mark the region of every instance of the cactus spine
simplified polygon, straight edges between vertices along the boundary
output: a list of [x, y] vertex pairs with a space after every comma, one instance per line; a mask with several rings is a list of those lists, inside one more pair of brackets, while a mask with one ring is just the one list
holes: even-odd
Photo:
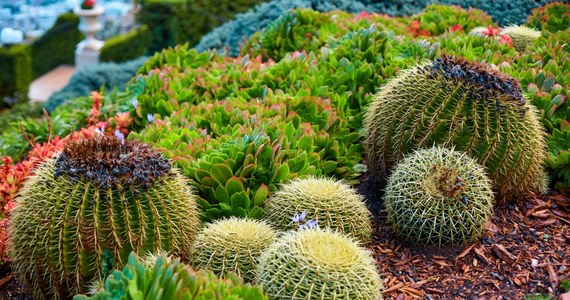
[[414, 243], [423, 244], [450, 245], [465, 244], [479, 238], [492, 214], [494, 202], [493, 194], [490, 181], [486, 175], [483, 167], [464, 154], [440, 147], [422, 149], [408, 155], [396, 166], [388, 181], [384, 201], [388, 215], [388, 221], [397, 234]]

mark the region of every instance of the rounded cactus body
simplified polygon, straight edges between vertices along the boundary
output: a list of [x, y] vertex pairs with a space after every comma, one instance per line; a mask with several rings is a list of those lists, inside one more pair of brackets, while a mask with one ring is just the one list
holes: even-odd
[[351, 236], [365, 243], [370, 239], [372, 230], [370, 213], [364, 204], [363, 197], [347, 184], [331, 178], [314, 178], [297, 179], [282, 185], [276, 193], [266, 200], [264, 218], [275, 228], [281, 230], [298, 230], [301, 220], [295, 221], [292, 217], [305, 213], [304, 218], [318, 221], [319, 227], [330, 228]]
[[36, 299], [65, 299], [74, 294], [84, 292], [92, 280], [101, 278], [107, 270], [124, 265], [130, 252], [144, 253], [162, 250], [187, 258], [199, 226], [199, 213], [195, 199], [185, 178], [177, 171], [172, 169], [168, 160], [147, 145], [134, 141], [121, 141], [115, 138], [98, 137], [93, 139], [69, 142], [61, 154], [40, 166], [26, 182], [18, 198], [10, 221], [11, 247], [14, 269]]
[[435, 60], [404, 71], [385, 85], [376, 95], [368, 110], [365, 121], [367, 136], [365, 143], [369, 169], [378, 184], [382, 186], [396, 163], [406, 154], [418, 149], [438, 145], [453, 147], [458, 151], [466, 153], [480, 164], [485, 166], [499, 199], [503, 203], [519, 199], [530, 192], [542, 191], [545, 176], [544, 163], [546, 156], [546, 149], [543, 135], [544, 129], [539, 119], [537, 110], [523, 98], [521, 90], [517, 81], [483, 64], [471, 62], [458, 58], [443, 56]]
[[516, 50], [521, 52], [525, 50], [527, 46], [531, 44], [535, 40], [541, 36], [541, 32], [531, 28], [524, 26], [516, 25], [512, 25], [504, 28], [500, 33], [502, 35], [506, 35], [510, 37]]
[[436, 147], [417, 151], [408, 155], [401, 161], [397, 165], [389, 178], [384, 199], [389, 222], [396, 233], [411, 242], [419, 244], [453, 245], [471, 242], [480, 237], [486, 223], [490, 218], [493, 211], [494, 199], [490, 181], [486, 175], [483, 167], [465, 154], [439, 147]]
[[274, 241], [277, 235], [275, 231], [268, 225], [262, 221], [250, 219], [233, 218], [219, 220], [206, 226], [198, 235], [195, 243], [192, 249], [192, 264], [194, 268], [212, 270], [217, 276], [223, 276], [228, 272], [232, 272], [237, 274], [246, 282], [251, 282], [254, 278], [257, 265], [262, 252]]
[[261, 287], [269, 299], [278, 299], [297, 300], [301, 299], [360, 300], [375, 300], [382, 299], [382, 293], [383, 285], [370, 251], [361, 247], [349, 237], [328, 230], [314, 229], [298, 231], [291, 231], [283, 235], [264, 252], [258, 266], [258, 272], [255, 283]]

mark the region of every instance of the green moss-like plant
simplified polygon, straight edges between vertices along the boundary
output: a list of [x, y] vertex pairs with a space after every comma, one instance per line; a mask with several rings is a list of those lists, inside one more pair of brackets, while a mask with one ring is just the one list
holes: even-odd
[[279, 190], [266, 201], [264, 218], [272, 225], [279, 230], [295, 230], [299, 227], [298, 223], [293, 222], [292, 217], [305, 211], [307, 219], [312, 219], [318, 221], [319, 226], [333, 229], [353, 237], [362, 242], [368, 242], [372, 231], [370, 213], [366, 207], [361, 196], [347, 184], [333, 179], [312, 177], [305, 179], [297, 179], [282, 185]]
[[480, 237], [486, 223], [492, 215], [494, 200], [490, 181], [486, 175], [483, 167], [476, 163], [473, 159], [462, 153], [439, 147], [419, 150], [406, 156], [395, 168], [388, 181], [384, 201], [388, 215], [388, 221], [396, 233], [411, 242], [421, 244], [452, 245], [469, 243]]
[[544, 163], [546, 156], [543, 128], [536, 109], [524, 99], [517, 81], [483, 64], [445, 55], [440, 58], [404, 71], [382, 88], [377, 94], [366, 115], [365, 126], [367, 137], [365, 142], [369, 168], [378, 185], [383, 185], [394, 166], [406, 154], [418, 149], [435, 145], [452, 146], [458, 151], [465, 152], [485, 167], [501, 202], [508, 202], [520, 199], [530, 193], [547, 189], [543, 185], [545, 176]]
[[213, 271], [216, 275], [222, 276], [230, 271], [236, 273], [247, 282], [253, 281], [260, 254], [276, 239], [276, 232], [268, 225], [261, 221], [249, 219], [242, 219], [233, 217], [228, 219], [219, 220], [214, 223], [210, 224], [199, 233], [192, 249], [192, 264], [195, 269], [207, 269]]
[[515, 25], [510, 26], [506, 27], [500, 32], [501, 35], [505, 35], [510, 37], [516, 50], [521, 52], [525, 51], [526, 47], [530, 44], [535, 40], [541, 36], [541, 32], [528, 27]]
[[341, 299], [352, 300], [375, 300], [382, 299], [382, 293], [383, 285], [370, 252], [360, 246], [349, 238], [329, 230], [310, 229], [299, 231], [292, 231], [283, 235], [263, 253], [258, 266], [258, 273], [255, 283], [261, 287], [270, 299], [324, 299], [337, 300]]
[[126, 141], [111, 137], [98, 136], [87, 140], [69, 141], [60, 155], [37, 168], [35, 174], [27, 180], [18, 198], [10, 220], [11, 251], [14, 269], [35, 299], [65, 299], [74, 294], [84, 292], [90, 280], [102, 278], [106, 269], [124, 266], [130, 252], [145, 253], [163, 250], [187, 259], [199, 225], [199, 213], [195, 199], [185, 178], [177, 171], [171, 168], [170, 162], [149, 146], [137, 141]]
[[122, 271], [116, 270], [107, 278], [103, 286], [90, 297], [83, 295], [76, 295], [73, 300], [165, 300], [182, 299], [186, 300], [197, 299], [224, 300], [228, 299], [235, 300], [263, 300], [267, 298], [258, 287], [243, 284], [237, 276], [229, 274], [225, 279], [219, 279], [212, 273], [204, 270], [200, 271], [195, 271], [180, 262], [179, 258], [174, 259], [161, 254], [157, 256], [148, 258], [141, 262], [132, 252], [125, 266]]

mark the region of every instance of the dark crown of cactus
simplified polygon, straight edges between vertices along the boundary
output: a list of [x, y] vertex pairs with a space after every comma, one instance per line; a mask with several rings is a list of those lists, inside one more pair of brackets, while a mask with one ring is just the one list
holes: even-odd
[[94, 183], [97, 187], [105, 189], [119, 187], [117, 186], [141, 187], [145, 188], [157, 181], [167, 174], [171, 172], [171, 163], [159, 153], [148, 145], [136, 140], [121, 140], [115, 137], [98, 136], [94, 138], [70, 141], [55, 161], [55, 177], [66, 175], [73, 180], [86, 179]]
[[546, 153], [543, 129], [537, 109], [525, 100], [517, 81], [485, 64], [477, 62], [470, 62], [462, 58], [445, 55], [437, 59], [403, 71], [381, 88], [370, 105], [364, 123], [367, 136], [365, 144], [370, 171], [380, 187], [384, 185], [394, 166], [407, 154], [419, 149], [436, 145], [451, 147], [472, 157], [480, 164], [485, 166], [500, 201], [504, 203], [523, 198], [529, 192], [544, 191], [546, 187], [544, 164]]

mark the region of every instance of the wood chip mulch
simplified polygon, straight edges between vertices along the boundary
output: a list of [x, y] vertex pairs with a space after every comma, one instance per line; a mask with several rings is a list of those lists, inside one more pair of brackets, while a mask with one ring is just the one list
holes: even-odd
[[569, 299], [570, 293], [560, 295], [559, 285], [561, 281], [570, 279], [570, 191], [563, 192], [557, 191], [547, 195], [530, 197], [524, 204], [496, 209], [493, 219], [487, 224], [485, 233], [478, 243], [461, 247], [446, 248], [418, 246], [401, 243], [392, 233], [385, 221], [385, 213], [379, 212], [374, 240], [370, 247], [373, 252], [384, 282], [386, 299], [521, 299], [532, 294], [551, 294], [552, 298]]

